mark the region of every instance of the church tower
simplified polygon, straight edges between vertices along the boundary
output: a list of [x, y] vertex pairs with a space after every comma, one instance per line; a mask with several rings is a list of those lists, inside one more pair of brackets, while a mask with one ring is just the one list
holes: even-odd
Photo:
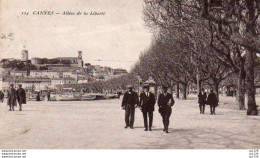
[[22, 50], [21, 59], [21, 61], [27, 61], [28, 59], [28, 50]]
[[78, 67], [83, 67], [83, 62], [82, 55], [82, 51], [78, 51]]

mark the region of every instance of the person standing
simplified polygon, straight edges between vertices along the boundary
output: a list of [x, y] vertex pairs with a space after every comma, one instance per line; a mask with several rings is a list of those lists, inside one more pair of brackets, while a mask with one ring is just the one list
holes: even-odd
[[36, 101], [41, 101], [40, 98], [40, 92], [38, 92], [36, 97]]
[[210, 92], [207, 99], [207, 102], [210, 106], [210, 112], [212, 116], [213, 114], [216, 115], [215, 113], [215, 109], [218, 104], [218, 100], [216, 94], [212, 91], [214, 90], [210, 90]]
[[4, 101], [4, 94], [2, 90], [0, 92], [0, 102], [3, 103]]
[[162, 92], [159, 96], [158, 100], [159, 112], [161, 114], [164, 127], [164, 129], [163, 131], [167, 132], [165, 133], [169, 133], [168, 130], [169, 123], [169, 119], [171, 115], [172, 112], [172, 108], [171, 108], [174, 104], [175, 102], [173, 98], [172, 94], [171, 94], [167, 92], [168, 88], [165, 86], [162, 87]]
[[200, 110], [200, 114], [204, 114], [206, 101], [207, 100], [207, 96], [204, 90], [204, 88], [202, 88], [202, 89], [198, 96], [198, 101]]
[[154, 106], [156, 102], [155, 95], [149, 91], [150, 89], [149, 85], [144, 85], [144, 93], [143, 91], [140, 95], [140, 105], [143, 115], [144, 121], [145, 131], [148, 131], [148, 129], [147, 114], [149, 117], [149, 131], [153, 130], [151, 129], [153, 121], [153, 116]]
[[13, 84], [10, 84], [10, 89], [8, 91], [8, 97], [7, 106], [8, 104], [10, 108], [9, 111], [14, 111], [14, 106], [17, 106], [17, 101], [16, 103], [17, 99], [17, 93], [15, 89]]
[[51, 94], [49, 90], [48, 89], [47, 94], [48, 101], [50, 101]]
[[22, 104], [26, 104], [26, 93], [24, 89], [23, 89], [21, 84], [19, 84], [19, 88], [17, 90], [17, 98], [19, 106], [19, 111], [22, 111]]
[[135, 113], [136, 104], [137, 106], [139, 101], [138, 95], [137, 93], [133, 91], [133, 86], [129, 85], [127, 86], [128, 90], [125, 94], [124, 94], [121, 106], [125, 111], [125, 121], [126, 125], [125, 128], [131, 127], [129, 128], [133, 129]]

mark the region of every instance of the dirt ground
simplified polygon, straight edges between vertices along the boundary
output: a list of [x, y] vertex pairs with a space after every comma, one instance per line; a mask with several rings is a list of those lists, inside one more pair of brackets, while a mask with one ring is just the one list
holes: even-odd
[[169, 134], [164, 133], [161, 117], [158, 112], [157, 105], [154, 114], [153, 131], [144, 131], [142, 114], [138, 108], [136, 111], [134, 129], [124, 129], [124, 111], [120, 109], [121, 99], [96, 101], [74, 102], [30, 102], [23, 107], [23, 111], [18, 111], [18, 106], [14, 112], [9, 112], [5, 102], [0, 104], [0, 149], [16, 148], [23, 149], [245, 149], [260, 148], [260, 116], [246, 116], [246, 111], [239, 111], [234, 109], [235, 99], [230, 97], [221, 97], [222, 104], [216, 110], [216, 115], [209, 115], [209, 106], [206, 106], [206, 112], [204, 115], [200, 114], [196, 98], [191, 96], [189, 100], [179, 100], [175, 99], [176, 102], [173, 108], [173, 112], [170, 119], [170, 125]]

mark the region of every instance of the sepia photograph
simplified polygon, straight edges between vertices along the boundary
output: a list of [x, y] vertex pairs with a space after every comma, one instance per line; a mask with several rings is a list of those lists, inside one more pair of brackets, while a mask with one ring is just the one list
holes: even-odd
[[169, 149], [176, 152], [181, 149], [192, 151], [210, 149], [233, 151], [245, 150], [247, 158], [258, 158], [260, 145], [260, 30], [260, 0], [95, 0], [0, 0], [0, 148], [2, 158], [26, 157], [26, 153], [33, 149], [47, 150], [52, 149], [86, 149]]

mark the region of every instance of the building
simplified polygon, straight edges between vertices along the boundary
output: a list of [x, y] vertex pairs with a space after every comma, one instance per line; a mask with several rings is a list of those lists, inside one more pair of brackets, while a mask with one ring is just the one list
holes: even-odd
[[58, 57], [53, 59], [57, 59], [61, 61], [64, 60], [69, 60], [71, 64], [70, 65], [70, 66], [75, 67], [83, 67], [83, 66], [82, 51], [78, 51], [78, 57]]
[[64, 78], [51, 78], [51, 89], [57, 89], [58, 84], [59, 85], [68, 84], [77, 83], [77, 82], [74, 78], [68, 77]]
[[13, 76], [19, 76], [23, 77], [27, 76], [27, 71], [11, 70], [10, 71], [10, 75]]
[[31, 70], [30, 73], [30, 77], [39, 78], [58, 78], [62, 77], [62, 71], [58, 71], [46, 70]]
[[[29, 70], [25, 71], [21, 71], [16, 69], [8, 68], [1, 69], [0, 74], [1, 78], [0, 83], [1, 88], [8, 90], [11, 83], [18, 87], [18, 84], [22, 84], [23, 87], [28, 90], [37, 90], [56, 89], [58, 85], [68, 84], [83, 83], [98, 81], [103, 81], [111, 79], [127, 73], [127, 71], [123, 69], [113, 69], [109, 67], [97, 65], [91, 65], [83, 66], [82, 51], [78, 51], [78, 57], [59, 57], [51, 59], [35, 57], [31, 58], [31, 64], [37, 66], [32, 68], [35, 69], [31, 71], [29, 66], [25, 67]], [[21, 61], [28, 61], [28, 50], [22, 50], [22, 54]], [[39, 68], [40, 70], [34, 70]], [[15, 58], [11, 60], [16, 60]]]
[[78, 73], [74, 71], [63, 71], [62, 74], [63, 78], [70, 77], [75, 78], [73, 79], [78, 80]]
[[21, 57], [21, 61], [27, 61], [28, 59], [28, 50], [22, 50]]
[[77, 81], [77, 83], [88, 83], [90, 79], [88, 76], [84, 76], [86, 77], [79, 77]]
[[51, 82], [50, 78], [20, 78], [14, 77], [16, 78], [9, 78], [3, 79], [2, 88], [5, 91], [9, 90], [10, 84], [14, 84], [14, 87], [17, 88], [18, 88], [18, 85], [21, 84], [23, 88], [27, 91], [35, 91], [46, 90], [50, 88], [51, 86]]
[[40, 64], [39, 63], [39, 58], [35, 57], [31, 58], [31, 64], [36, 65]]
[[116, 69], [112, 70], [113, 72], [113, 76], [118, 76], [122, 75], [127, 74], [127, 71], [124, 69]]
[[[50, 64], [51, 63], [46, 63], [44, 64], [39, 61], [42, 59], [35, 57], [34, 56], [31, 60], [31, 62], [33, 65], [40, 66], [46, 66], [50, 69], [53, 69], [61, 67], [80, 67], [82, 68], [83, 66], [82, 51], [78, 51], [78, 57], [60, 57], [54, 58], [51, 60], [55, 60], [59, 61], [59, 63], [55, 63], [54, 65], [54, 63]], [[69, 61], [69, 63], [62, 63], [62, 61]]]

